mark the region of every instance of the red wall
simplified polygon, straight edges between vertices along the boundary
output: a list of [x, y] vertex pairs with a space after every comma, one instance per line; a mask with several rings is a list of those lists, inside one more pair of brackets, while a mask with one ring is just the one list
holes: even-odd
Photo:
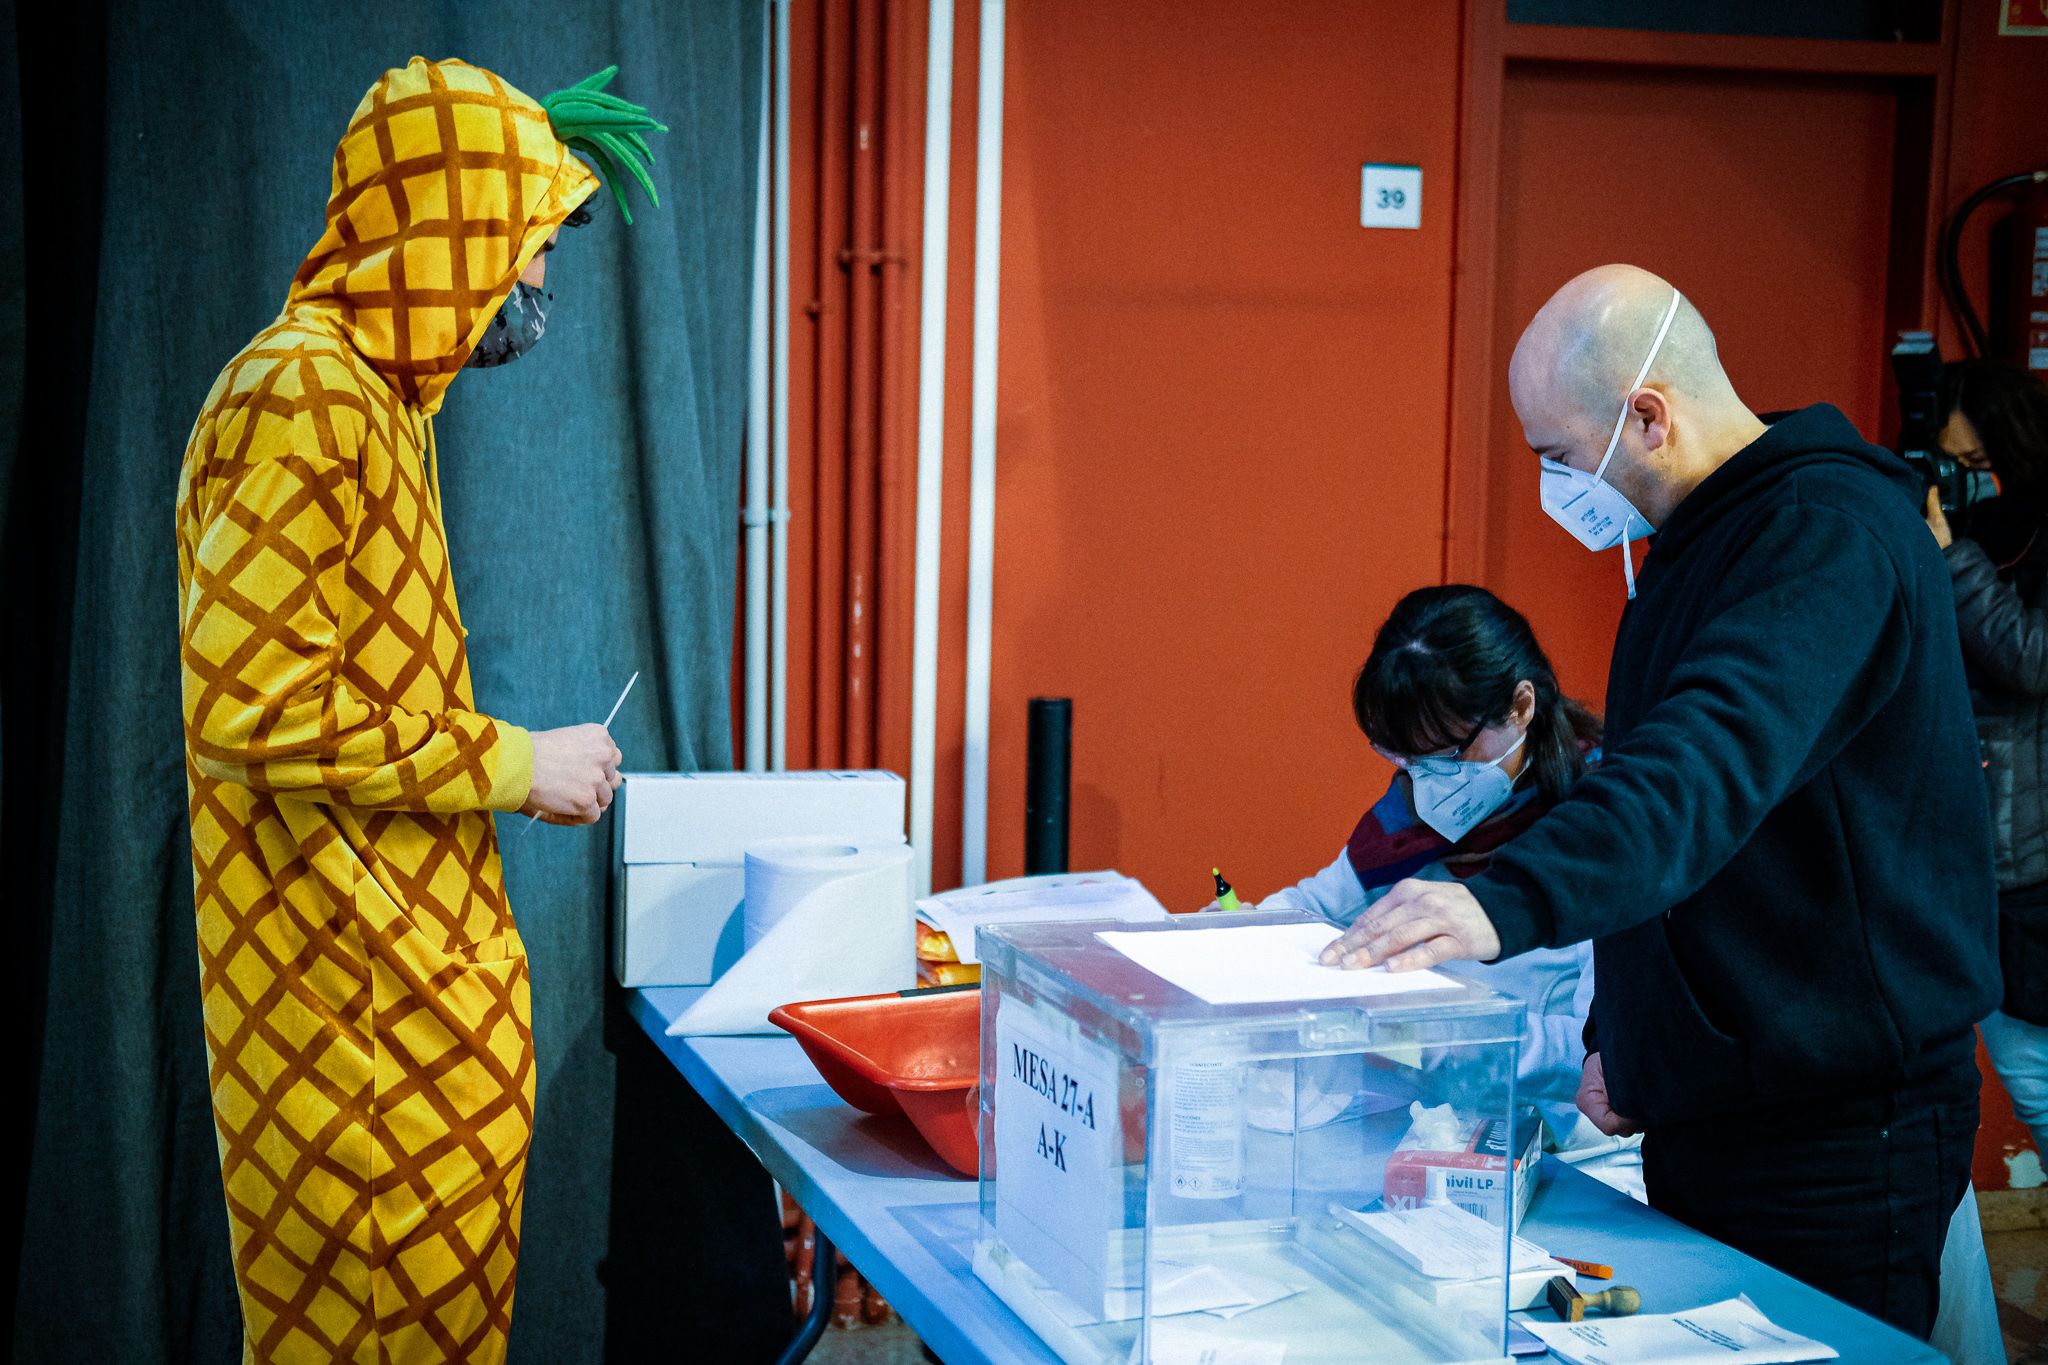
[[[1174, 906], [1204, 901], [1212, 861], [1255, 893], [1319, 867], [1387, 776], [1350, 724], [1347, 687], [1375, 626], [1402, 591], [1438, 579], [1445, 461], [1482, 460], [1527, 495], [1489, 499], [1489, 583], [1533, 616], [1570, 689], [1598, 703], [1622, 593], [1615, 556], [1588, 557], [1541, 517], [1524, 447], [1503, 403], [1487, 450], [1445, 451], [1459, 53], [1456, 15], [1353, 3], [1239, 4], [1044, 0], [1008, 13], [989, 876], [1020, 872], [1025, 700], [1046, 693], [1076, 698], [1074, 865], [1113, 865], [1144, 879]], [[1511, 66], [1503, 110], [1498, 369], [1528, 313], [1570, 273], [1608, 259], [1633, 259], [1678, 281], [1715, 324], [1737, 387], [1761, 410], [1827, 398], [1875, 437], [1884, 429], [1884, 262], [1896, 101], [1882, 83], [1854, 79]], [[956, 66], [937, 880], [957, 877], [972, 266], [976, 7], [961, 5]], [[2043, 154], [2023, 111], [2039, 108], [2048, 41], [1997, 37], [1994, 0], [1963, 0], [1951, 195]], [[1418, 162], [1426, 172], [1421, 232], [1368, 231], [1358, 226], [1358, 167], [1367, 160]]]
[[[1120, 867], [1179, 909], [1205, 903], [1212, 862], [1255, 895], [1322, 866], [1387, 778], [1348, 717], [1348, 686], [1374, 628], [1403, 591], [1440, 579], [1447, 460], [1482, 461], [1499, 472], [1484, 529], [1492, 584], [1532, 615], [1570, 690], [1598, 702], [1622, 590], [1616, 556], [1587, 556], [1540, 515], [1527, 453], [1502, 403], [1485, 450], [1446, 450], [1461, 55], [1457, 7], [1300, 0], [1279, 7], [1226, 0], [1034, 0], [1008, 9], [989, 877], [1021, 872], [1025, 701], [1036, 694], [1076, 699], [1073, 865]], [[1758, 408], [1831, 400], [1874, 437], [1883, 430], [1884, 260], [1894, 124], [1888, 91], [1850, 79], [1699, 75], [1512, 66], [1503, 95], [1497, 371], [1526, 316], [1566, 276], [1605, 259], [1634, 259], [1677, 280], [1716, 326], [1737, 387]], [[958, 878], [978, 5], [957, 5], [947, 377], [947, 448], [935, 878], [942, 888]], [[1961, 3], [1948, 201], [1995, 175], [2048, 160], [2048, 40], [1996, 36], [1998, 0]], [[1425, 169], [1421, 232], [1367, 231], [1358, 225], [1360, 163], [1415, 162]], [[796, 218], [811, 221], [805, 102], [816, 97], [812, 19], [798, 6]], [[2002, 1154], [2025, 1139], [1992, 1085], [1978, 1182], [2003, 1185]], [[836, 600], [830, 574], [796, 537], [794, 616]], [[793, 716], [808, 714], [814, 646], [800, 635], [792, 648]], [[793, 726], [792, 763], [831, 748]], [[813, 295], [809, 260], [797, 267], [797, 317]], [[811, 422], [801, 388], [793, 405], [799, 449]], [[799, 469], [797, 518], [815, 513]]]
[[[1120, 867], [1179, 909], [1207, 902], [1209, 866], [1219, 861], [1246, 891], [1263, 892], [1327, 862], [1386, 776], [1350, 723], [1347, 688], [1373, 628], [1404, 590], [1436, 579], [1441, 534], [1458, 36], [1454, 21], [1420, 22], [1406, 8], [1301, 0], [1282, 11], [1219, 0], [1014, 5], [1007, 30], [997, 552], [989, 876], [1020, 872], [1025, 702], [1036, 694], [1076, 698], [1073, 865]], [[1425, 166], [1422, 232], [1365, 231], [1358, 226], [1360, 165], [1373, 160]], [[964, 458], [968, 367], [958, 351], [948, 396]], [[955, 185], [972, 180], [971, 119], [956, 125]], [[957, 844], [941, 836], [938, 876], [957, 868]], [[949, 578], [948, 620], [959, 610], [959, 575]], [[954, 459], [948, 487], [964, 489], [965, 458]], [[947, 668], [941, 695], [958, 696], [958, 667]], [[956, 262], [972, 249], [956, 231]], [[960, 545], [965, 517], [947, 523]]]
[[[1948, 203], [1955, 206], [1977, 187], [2008, 174], [2048, 166], [2048, 37], [2000, 36], [1996, 29], [2001, 0], [1963, 0], [1965, 19], [1959, 34], [1957, 82], [1952, 112], [1953, 132], [1948, 170]], [[1984, 250], [1986, 231], [2003, 209], [1995, 204], [1978, 211], [1961, 254], [1965, 279], [1974, 285], [1973, 300], [1981, 317], [1986, 309], [1985, 284], [1989, 269]], [[1952, 324], [1943, 329], [1943, 346], [1950, 355], [1961, 351]]]
[[[1023, 717], [1030, 695], [1076, 698], [1073, 862], [1136, 874], [1176, 908], [1203, 903], [1212, 861], [1255, 894], [1320, 867], [1387, 776], [1350, 724], [1346, 690], [1372, 630], [1401, 592], [1436, 579], [1445, 458], [1527, 462], [1505, 404], [1489, 450], [1444, 452], [1459, 34], [1451, 13], [1343, 3], [1265, 7], [1129, 1], [1011, 6], [1007, 31], [998, 511], [989, 876], [1021, 872]], [[1852, 79], [1511, 68], [1503, 113], [1499, 372], [1522, 322], [1564, 277], [1602, 260], [1632, 259], [1677, 280], [1714, 323], [1738, 388], [1760, 410], [1828, 398], [1873, 436], [1882, 430], [1885, 258], [1895, 100], [1884, 86]], [[1491, 583], [1531, 614], [1570, 688], [1598, 702], [1622, 596], [1615, 556], [1588, 557], [1542, 517], [1530, 495], [1490, 500]], [[1996, 3], [1976, 0], [1961, 15], [1950, 202], [1981, 181], [2048, 156], [2042, 97], [2048, 42], [1995, 36]], [[957, 784], [971, 241], [972, 118], [956, 124], [951, 502], [942, 770]], [[1357, 226], [1359, 164], [1413, 161], [1425, 167], [1424, 229], [1414, 234]], [[1994, 1084], [1978, 1180], [2005, 1185], [2004, 1156], [2027, 1141]], [[956, 868], [956, 788], [941, 792], [939, 869]], [[958, 53], [962, 103], [971, 106], [972, 41]]]
[[[1887, 241], [1895, 101], [1887, 87], [1871, 82], [1805, 77], [1579, 67], [1509, 67], [1504, 94], [1494, 373], [1505, 377], [1509, 355], [1528, 318], [1565, 279], [1602, 262], [1625, 260], [1655, 271], [1682, 288], [1715, 329], [1721, 356], [1740, 394], [1759, 412], [1830, 400], [1873, 438], [1880, 432]], [[1536, 467], [1510, 405], [1495, 402], [1489, 461], [1488, 585], [1529, 614], [1566, 687], [1599, 709], [1625, 591], [1619, 554], [1589, 555], [1544, 516], [1538, 505]]]

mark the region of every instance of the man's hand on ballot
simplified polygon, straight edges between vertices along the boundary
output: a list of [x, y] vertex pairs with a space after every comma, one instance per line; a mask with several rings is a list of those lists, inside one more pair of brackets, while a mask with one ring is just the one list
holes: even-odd
[[622, 779], [617, 768], [623, 756], [603, 724], [583, 724], [531, 733], [534, 752], [532, 787], [522, 813], [559, 826], [587, 825], [596, 822], [608, 808]]
[[1489, 961], [1500, 952], [1499, 936], [1475, 897], [1463, 885], [1410, 878], [1400, 882], [1319, 955], [1322, 964], [1354, 969], [1383, 965], [1390, 971], [1418, 970], [1455, 960]]
[[1596, 1052], [1587, 1055], [1583, 1068], [1582, 1079], [1576, 1097], [1577, 1108], [1601, 1132], [1609, 1136], [1626, 1137], [1635, 1135], [1639, 1130], [1633, 1121], [1616, 1113], [1610, 1106], [1604, 1076], [1604, 1069], [1600, 1054]]

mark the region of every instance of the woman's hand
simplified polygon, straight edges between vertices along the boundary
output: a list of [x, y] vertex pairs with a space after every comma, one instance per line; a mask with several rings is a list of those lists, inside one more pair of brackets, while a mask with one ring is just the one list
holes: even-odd
[[1925, 519], [1937, 542], [1939, 548], [1945, 551], [1953, 542], [1953, 534], [1948, 521], [1940, 505], [1938, 490], [1930, 488], [1927, 493], [1924, 509]]

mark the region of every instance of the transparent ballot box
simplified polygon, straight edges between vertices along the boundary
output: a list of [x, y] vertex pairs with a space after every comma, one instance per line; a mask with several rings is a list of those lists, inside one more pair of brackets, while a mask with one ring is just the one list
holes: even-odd
[[1345, 972], [1317, 965], [1314, 954], [1337, 934], [1327, 922], [1300, 913], [1213, 912], [1150, 923], [1099, 921], [983, 927], [976, 938], [983, 963], [978, 1276], [1069, 1365], [1172, 1365], [1205, 1361], [1407, 1365], [1505, 1360], [1510, 1291], [1529, 1302], [1534, 1249], [1512, 1237], [1541, 1137], [1533, 1110], [1518, 1110], [1513, 1092], [1524, 1005], [1446, 973]]

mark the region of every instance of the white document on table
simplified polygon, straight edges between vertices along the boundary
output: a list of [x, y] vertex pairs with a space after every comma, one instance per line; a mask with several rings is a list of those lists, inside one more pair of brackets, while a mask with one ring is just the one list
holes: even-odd
[[1317, 959], [1340, 932], [1327, 923], [1237, 926], [1145, 932], [1103, 931], [1095, 937], [1152, 973], [1212, 1004], [1225, 1004], [1366, 997], [1460, 988], [1467, 983], [1429, 969], [1394, 974], [1378, 967], [1361, 970], [1324, 966]]
[[957, 890], [916, 901], [917, 916], [949, 938], [961, 964], [979, 963], [974, 931], [982, 925], [1059, 922], [1092, 919], [1154, 921], [1166, 918], [1167, 910], [1140, 882], [1113, 871], [1024, 877]]
[[1526, 1322], [1522, 1325], [1544, 1342], [1554, 1356], [1577, 1365], [1762, 1365], [1835, 1359], [1840, 1354], [1826, 1345], [1772, 1324], [1745, 1295], [1681, 1313], [1590, 1319], [1577, 1323]]
[[[1398, 1210], [1361, 1212], [1333, 1204], [1331, 1212], [1414, 1271], [1430, 1279], [1471, 1280], [1500, 1274], [1502, 1229], [1454, 1204], [1443, 1203]], [[1567, 1271], [1569, 1267], [1553, 1259], [1543, 1248], [1517, 1234], [1511, 1238], [1513, 1271]]]
[[[1286, 1282], [1239, 1269], [1162, 1260], [1152, 1263], [1152, 1313], [1155, 1319], [1202, 1312], [1225, 1320], [1306, 1291], [1308, 1284]], [[1143, 1313], [1143, 1291], [1136, 1281], [1138, 1265], [1132, 1262], [1107, 1295], [1101, 1321], [1133, 1320]]]

